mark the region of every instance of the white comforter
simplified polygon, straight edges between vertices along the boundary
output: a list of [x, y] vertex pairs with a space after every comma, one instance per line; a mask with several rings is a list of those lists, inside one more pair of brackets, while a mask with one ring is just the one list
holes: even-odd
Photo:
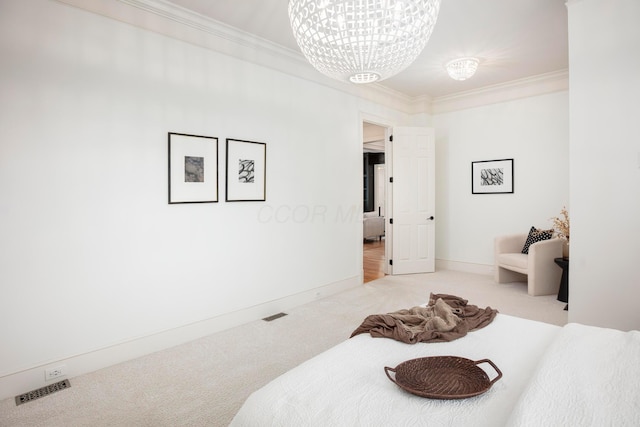
[[[490, 325], [453, 342], [406, 344], [384, 338], [373, 338], [363, 334], [347, 340], [284, 374], [250, 396], [232, 422], [231, 426], [368, 426], [500, 426], [505, 424], [544, 352], [561, 329], [560, 327], [499, 314]], [[474, 360], [491, 359], [503, 373], [503, 377], [495, 383], [489, 391], [479, 396], [462, 400], [439, 400], [427, 399], [407, 393], [387, 378], [384, 371], [384, 366], [395, 367], [405, 360], [436, 355], [454, 355]], [[480, 364], [491, 380], [496, 376], [495, 371], [487, 364]]]
[[563, 328], [547, 351], [515, 409], [509, 424], [515, 426], [640, 426], [640, 331], [626, 332], [577, 324], [569, 324]]

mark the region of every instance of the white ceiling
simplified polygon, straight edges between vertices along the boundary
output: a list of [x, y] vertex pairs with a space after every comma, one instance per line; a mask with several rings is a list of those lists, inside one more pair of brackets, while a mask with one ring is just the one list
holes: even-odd
[[[566, 0], [442, 0], [439, 17], [431, 38], [423, 52], [409, 68], [379, 84], [413, 97], [425, 96], [434, 98], [568, 69], [568, 45]], [[299, 52], [289, 24], [286, 0], [171, 0], [171, 3]], [[475, 76], [465, 81], [455, 81], [448, 77], [444, 68], [446, 62], [459, 56], [474, 56], [481, 59], [480, 66]]]

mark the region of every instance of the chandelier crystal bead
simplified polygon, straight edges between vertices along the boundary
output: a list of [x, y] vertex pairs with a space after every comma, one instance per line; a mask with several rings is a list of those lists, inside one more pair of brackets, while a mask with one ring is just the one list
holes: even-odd
[[386, 79], [398, 73], [410, 65], [422, 51], [431, 35], [437, 19], [441, 0], [290, 0], [288, 10], [294, 36], [302, 52], [309, 62], [320, 72], [334, 79], [356, 83], [369, 83]]
[[475, 73], [478, 67], [479, 62], [478, 58], [468, 57], [461, 58], [455, 59], [449, 62], [445, 66], [450, 77], [456, 80], [462, 81], [472, 77]]

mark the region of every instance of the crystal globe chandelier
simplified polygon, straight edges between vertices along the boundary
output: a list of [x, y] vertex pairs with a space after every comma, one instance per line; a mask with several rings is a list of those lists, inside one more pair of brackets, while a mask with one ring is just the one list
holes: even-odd
[[423, 50], [435, 26], [440, 6], [440, 0], [290, 0], [288, 9], [290, 21], [295, 38], [302, 52], [309, 62], [320, 72], [334, 79], [356, 83], [368, 83], [383, 80], [396, 74], [410, 65]]
[[472, 77], [475, 73], [478, 67], [479, 62], [478, 58], [468, 57], [461, 58], [455, 59], [447, 63], [445, 67], [450, 77], [456, 80], [462, 81]]

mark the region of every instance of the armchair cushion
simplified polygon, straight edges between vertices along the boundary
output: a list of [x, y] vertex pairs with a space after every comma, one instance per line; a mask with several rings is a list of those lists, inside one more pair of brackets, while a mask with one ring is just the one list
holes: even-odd
[[530, 245], [534, 243], [539, 242], [545, 240], [549, 240], [553, 235], [553, 229], [547, 230], [538, 229], [532, 226], [530, 230], [521, 252], [523, 254], [528, 254]]
[[516, 253], [502, 253], [498, 255], [498, 263], [513, 271], [517, 271], [523, 274], [527, 274], [528, 262], [528, 254]]

